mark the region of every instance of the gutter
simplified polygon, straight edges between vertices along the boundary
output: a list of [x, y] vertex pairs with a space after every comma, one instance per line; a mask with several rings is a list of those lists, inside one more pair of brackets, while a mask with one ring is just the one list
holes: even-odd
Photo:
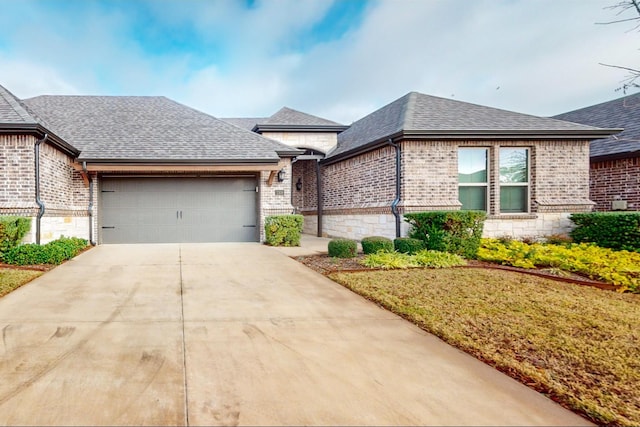
[[36, 219], [36, 244], [40, 245], [41, 239], [41, 220], [44, 215], [45, 211], [45, 203], [41, 200], [40, 183], [40, 163], [39, 161], [40, 145], [48, 139], [48, 135], [49, 134], [45, 133], [42, 139], [37, 140], [34, 146], [34, 158], [35, 180], [35, 201], [39, 208], [38, 213]]
[[323, 224], [323, 210], [322, 189], [321, 170], [320, 159], [317, 159], [316, 163], [316, 167], [317, 201], [317, 237], [322, 237], [323, 231], [322, 222]]
[[396, 154], [395, 163], [396, 196], [391, 205], [391, 209], [393, 214], [395, 218], [395, 226], [396, 238], [401, 238], [401, 225], [400, 214], [398, 209], [398, 205], [400, 201], [401, 195], [401, 151], [400, 146], [397, 142], [393, 143], [393, 139], [389, 138], [387, 141], [387, 145], [393, 146], [395, 149], [395, 156]]
[[94, 182], [91, 176], [88, 172], [86, 166], [86, 162], [82, 162], [82, 168], [87, 177], [89, 184], [89, 201], [88, 205], [87, 210], [89, 217], [89, 243], [93, 246], [97, 245], [96, 244], [93, 234], [93, 200], [94, 186]]
[[389, 139], [397, 140], [402, 138], [409, 139], [440, 140], [465, 140], [469, 139], [486, 140], [522, 139], [533, 140], [547, 140], [570, 139], [588, 140], [601, 139], [624, 130], [620, 128], [596, 128], [587, 131], [583, 130], [506, 130], [499, 131], [488, 130], [403, 130], [372, 141], [366, 144], [357, 146], [336, 154], [330, 154], [322, 162], [326, 165], [344, 160], [387, 145]]

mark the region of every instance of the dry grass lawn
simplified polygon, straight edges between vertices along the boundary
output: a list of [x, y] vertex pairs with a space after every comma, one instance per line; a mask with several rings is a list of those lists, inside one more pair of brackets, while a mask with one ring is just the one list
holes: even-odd
[[1, 297], [11, 292], [17, 288], [27, 283], [37, 277], [43, 274], [43, 271], [39, 271], [18, 269], [10, 269], [0, 268], [0, 297]]
[[455, 346], [494, 366], [600, 425], [640, 425], [640, 295], [623, 294], [516, 273], [494, 270], [453, 268], [440, 270], [422, 269], [331, 273], [328, 277], [404, 317]]

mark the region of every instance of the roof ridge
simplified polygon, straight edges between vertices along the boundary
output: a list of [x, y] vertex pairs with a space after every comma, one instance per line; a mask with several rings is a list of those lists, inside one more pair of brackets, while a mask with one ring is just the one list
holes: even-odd
[[0, 85], [0, 96], [9, 106], [24, 122], [29, 123], [39, 123], [38, 117], [33, 114], [20, 99], [7, 89], [4, 86]]
[[414, 91], [412, 91], [405, 95], [409, 97], [402, 111], [402, 116], [400, 120], [402, 124], [402, 129], [412, 129], [411, 125], [413, 124], [414, 113], [415, 109], [416, 101], [418, 93]]

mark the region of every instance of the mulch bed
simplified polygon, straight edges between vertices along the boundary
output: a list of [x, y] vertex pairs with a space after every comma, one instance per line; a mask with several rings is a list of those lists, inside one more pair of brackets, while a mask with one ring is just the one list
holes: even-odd
[[[466, 266], [454, 268], [468, 268], [497, 269], [532, 275], [553, 280], [582, 285], [596, 287], [600, 289], [615, 291], [617, 288], [613, 285], [591, 279], [587, 277], [573, 273], [548, 269], [527, 269], [474, 260], [468, 260]], [[292, 257], [292, 258], [310, 268], [326, 276], [336, 272], [348, 272], [369, 271], [382, 270], [379, 268], [372, 268], [361, 265], [360, 262], [365, 256], [361, 254], [354, 258], [334, 258], [327, 255], [316, 255]]]

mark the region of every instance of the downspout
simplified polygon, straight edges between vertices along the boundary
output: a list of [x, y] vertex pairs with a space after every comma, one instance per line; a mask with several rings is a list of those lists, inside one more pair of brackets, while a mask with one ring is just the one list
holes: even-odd
[[45, 203], [41, 200], [40, 183], [40, 163], [39, 161], [40, 145], [48, 139], [48, 135], [49, 134], [45, 133], [42, 139], [37, 140], [34, 146], [34, 158], [35, 180], [35, 200], [38, 207], [38, 213], [36, 219], [36, 244], [40, 245], [41, 239], [41, 220], [44, 215], [45, 211]]
[[316, 167], [317, 201], [317, 237], [323, 237], [323, 229], [322, 225], [323, 221], [323, 210], [322, 189], [321, 172], [320, 163], [320, 159], [317, 159], [316, 163]]
[[86, 166], [86, 162], [83, 161], [82, 164], [83, 171], [86, 175], [89, 183], [89, 198], [88, 209], [87, 209], [89, 217], [89, 242], [92, 246], [96, 245], [93, 235], [93, 200], [94, 186], [94, 182], [92, 178], [88, 172]]
[[398, 205], [400, 201], [401, 193], [401, 154], [400, 147], [398, 143], [394, 143], [390, 137], [387, 142], [387, 143], [395, 148], [395, 178], [396, 196], [391, 205], [391, 209], [393, 214], [395, 218], [396, 238], [401, 238], [401, 223], [400, 214], [398, 209]]

